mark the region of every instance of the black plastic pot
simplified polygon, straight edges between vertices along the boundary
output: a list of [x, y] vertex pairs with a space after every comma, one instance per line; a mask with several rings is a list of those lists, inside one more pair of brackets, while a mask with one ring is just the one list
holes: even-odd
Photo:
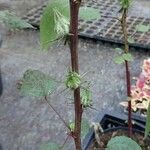
[[[101, 125], [104, 130], [104, 132], [112, 131], [112, 132], [119, 129], [127, 130], [127, 116], [121, 115], [115, 115], [117, 114], [111, 115], [105, 114], [101, 120], [102, 121], [99, 121]], [[141, 121], [143, 120], [133, 119], [134, 122], [133, 127], [133, 131], [143, 134], [143, 133], [145, 129], [145, 122]], [[88, 150], [89, 145], [90, 145], [94, 138], [94, 133], [93, 129], [90, 129], [90, 130], [83, 142], [83, 150]]]

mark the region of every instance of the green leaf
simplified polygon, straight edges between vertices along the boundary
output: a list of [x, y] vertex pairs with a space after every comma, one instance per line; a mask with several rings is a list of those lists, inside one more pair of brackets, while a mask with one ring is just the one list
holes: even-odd
[[117, 136], [115, 137], [110, 139], [110, 141], [108, 142], [106, 150], [142, 150], [140, 146], [133, 140], [130, 138], [123, 136]]
[[124, 51], [120, 48], [115, 48], [115, 51], [120, 54]]
[[121, 3], [122, 8], [126, 9], [130, 7], [131, 5], [132, 0], [120, 0], [120, 5]]
[[136, 31], [143, 32], [144, 33], [149, 31], [150, 27], [149, 25], [138, 24], [137, 26], [136, 24]]
[[43, 144], [40, 146], [39, 150], [60, 150], [60, 149], [58, 145], [58, 144], [50, 142], [49, 143]]
[[[40, 37], [41, 45], [43, 49], [48, 49], [50, 45], [60, 37], [59, 33], [56, 30], [62, 25], [63, 27], [63, 23], [61, 19], [59, 20], [57, 19], [61, 18], [66, 21], [67, 20], [69, 20], [70, 16], [69, 18], [70, 13], [69, 8], [69, 4], [68, 0], [52, 0], [50, 4], [46, 7], [43, 13], [40, 24]], [[55, 10], [60, 13], [62, 17], [58, 17]], [[59, 26], [58, 28], [58, 24], [60, 24]]]
[[84, 108], [91, 106], [92, 106], [92, 93], [89, 88], [89, 87], [85, 88], [82, 88], [81, 91], [81, 96], [80, 94], [81, 98], [81, 102]]
[[70, 122], [69, 125], [69, 127], [71, 130], [73, 132], [75, 128], [75, 123], [74, 122]]
[[147, 114], [146, 122], [145, 133], [145, 137], [143, 138], [147, 138], [150, 132], [150, 102], [148, 107]]
[[11, 13], [7, 11], [0, 11], [0, 22], [2, 22], [3, 23], [11, 29], [19, 29], [30, 28], [34, 28], [32, 25], [21, 19], [15, 16]]
[[100, 18], [101, 14], [100, 16], [99, 10], [91, 7], [81, 7], [79, 13], [79, 17], [82, 19], [87, 20], [85, 21], [92, 20]]
[[118, 55], [120, 56], [116, 56], [114, 59], [114, 61], [116, 64], [120, 64], [124, 63], [124, 57], [123, 59], [122, 55]]
[[88, 120], [84, 119], [82, 119], [81, 128], [81, 135], [83, 139], [88, 132], [90, 127], [89, 124]]
[[131, 44], [135, 43], [135, 41], [133, 37], [129, 37], [128, 40], [129, 43]]
[[123, 60], [129, 61], [133, 61], [133, 58], [131, 54], [130, 53], [126, 53], [121, 56], [125, 59]]
[[56, 81], [55, 81], [50, 77], [47, 75], [46, 75], [40, 71], [36, 70], [28, 70], [24, 73], [20, 89], [22, 93], [29, 96], [42, 97], [49, 95], [56, 87]]
[[69, 72], [66, 78], [65, 83], [67, 88], [72, 89], [73, 89], [73, 90], [78, 88], [80, 86], [81, 82], [81, 78], [79, 74], [73, 71], [69, 71]]

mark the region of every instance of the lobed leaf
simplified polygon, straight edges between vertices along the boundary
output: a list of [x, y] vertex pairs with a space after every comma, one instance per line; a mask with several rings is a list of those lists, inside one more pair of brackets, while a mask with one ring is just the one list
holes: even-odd
[[117, 136], [115, 137], [110, 139], [110, 141], [108, 142], [106, 150], [142, 150], [140, 146], [133, 140], [132, 139], [125, 136]]
[[60, 35], [59, 34], [55, 29], [56, 29], [55, 12], [56, 9], [61, 15], [69, 20], [70, 17], [68, 16], [70, 15], [69, 6], [68, 0], [52, 0], [50, 4], [46, 7], [43, 13], [40, 23], [40, 37], [41, 45], [43, 49], [48, 49], [50, 45], [58, 39]]
[[22, 93], [29, 96], [42, 97], [49, 95], [56, 87], [56, 81], [47, 75], [46, 75], [42, 72], [38, 70], [28, 70], [24, 73], [20, 89]]

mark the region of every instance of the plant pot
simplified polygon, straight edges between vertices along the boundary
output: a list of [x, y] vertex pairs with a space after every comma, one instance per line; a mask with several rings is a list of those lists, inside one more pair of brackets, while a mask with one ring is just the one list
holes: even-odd
[[[101, 125], [104, 130], [104, 133], [107, 133], [109, 131], [117, 131], [119, 129], [127, 130], [127, 126], [126, 119], [127, 121], [127, 116], [121, 115], [115, 115], [117, 114], [111, 115], [105, 114], [101, 120], [99, 121]], [[94, 132], [93, 129], [90, 129], [90, 132], [87, 134], [86, 139], [85, 137], [83, 144], [84, 142], [83, 150], [88, 150], [89, 147], [95, 138]], [[145, 129], [145, 122], [144, 122], [141, 120], [136, 120], [135, 118], [133, 126], [133, 130], [143, 135], [143, 133]]]
[[[145, 126], [146, 122], [146, 115], [142, 114], [139, 112], [132, 112], [132, 114], [131, 118], [136, 121], [137, 121]], [[125, 114], [128, 115], [128, 114], [127, 110], [124, 110]]]
[[[87, 150], [92, 150], [97, 147], [97, 148], [101, 150], [105, 150], [106, 146], [108, 142], [112, 137], [119, 136], [127, 136], [128, 134], [128, 130], [127, 132], [128, 128], [126, 127], [117, 127], [109, 129], [108, 129], [104, 131], [104, 133], [99, 134], [100, 136], [101, 141], [101, 145], [100, 149], [99, 146], [95, 140], [93, 139], [89, 146], [88, 146]], [[133, 129], [132, 140], [133, 138], [135, 142], [136, 141], [142, 148], [142, 150], [150, 150], [150, 138], [149, 138], [145, 140], [143, 140], [144, 137], [144, 133], [139, 130], [135, 129]]]

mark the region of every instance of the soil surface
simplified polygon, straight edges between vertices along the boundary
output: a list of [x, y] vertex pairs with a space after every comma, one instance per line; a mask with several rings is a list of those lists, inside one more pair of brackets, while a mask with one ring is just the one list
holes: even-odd
[[[100, 144], [97, 144], [96, 140], [94, 140], [89, 149], [90, 150], [105, 150], [105, 149], [107, 146], [108, 141], [112, 138], [118, 136], [128, 136], [128, 132], [124, 130], [124, 131], [120, 129], [120, 130], [112, 132], [108, 132], [104, 134], [100, 134], [99, 136], [100, 138]], [[133, 133], [131, 137], [135, 142], [139, 144], [139, 145], [142, 149], [143, 150], [150, 150], [150, 138], [148, 138], [145, 140], [142, 139], [144, 138], [143, 135], [140, 134], [135, 132], [136, 133]]]

